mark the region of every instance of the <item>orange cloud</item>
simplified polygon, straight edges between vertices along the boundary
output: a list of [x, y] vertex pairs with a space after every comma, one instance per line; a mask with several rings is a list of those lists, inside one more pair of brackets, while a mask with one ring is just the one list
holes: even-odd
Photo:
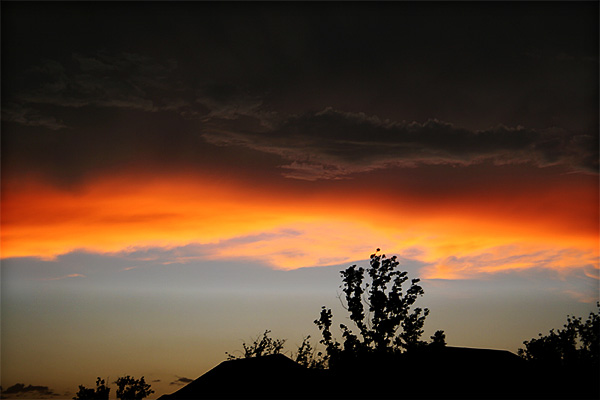
[[86, 276], [82, 274], [74, 273], [76, 274], [71, 274], [59, 277], [51, 278], [47, 278], [43, 280], [60, 280], [72, 278], [77, 278], [81, 277], [82, 278]]
[[225, 181], [212, 177], [187, 176], [150, 178], [138, 175], [104, 178], [72, 192], [36, 182], [4, 183], [2, 197], [2, 258], [32, 256], [48, 259], [78, 249], [102, 253], [128, 252], [134, 249], [153, 247], [171, 249], [190, 244], [210, 245], [210, 251], [197, 254], [188, 253], [175, 257], [169, 262], [184, 262], [195, 259], [244, 258], [261, 261], [280, 269], [339, 264], [364, 258], [378, 246], [391, 253], [419, 260], [428, 265], [421, 273], [424, 278], [456, 279], [529, 268], [550, 268], [565, 272], [575, 268], [598, 269], [598, 216], [596, 187], [585, 182], [560, 186], [524, 188], [521, 192], [507, 193], [502, 185], [485, 193], [470, 192], [449, 194], [437, 202], [434, 196], [419, 196], [409, 189], [403, 191], [360, 186], [349, 192], [344, 186], [317, 186], [308, 193], [303, 186], [280, 188], [266, 184]]

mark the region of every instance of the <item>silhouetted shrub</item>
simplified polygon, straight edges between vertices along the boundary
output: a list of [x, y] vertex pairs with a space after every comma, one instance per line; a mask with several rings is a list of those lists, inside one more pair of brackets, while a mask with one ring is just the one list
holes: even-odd
[[317, 352], [311, 345], [309, 340], [311, 336], [306, 336], [303, 340], [296, 353], [292, 353], [292, 359], [299, 364], [312, 369], [325, 369], [325, 360], [322, 352]]
[[73, 398], [73, 400], [108, 400], [109, 396], [110, 388], [105, 385], [105, 381], [99, 377], [97, 377], [95, 389], [91, 388], [87, 388], [82, 385], [79, 386], [79, 390]]
[[599, 311], [589, 314], [588, 319], [584, 322], [581, 317], [567, 316], [567, 322], [562, 329], [552, 330], [545, 336], [540, 333], [538, 337], [522, 343], [526, 346], [518, 350], [518, 355], [526, 360], [542, 364], [566, 367], [580, 365], [585, 365], [598, 367], [600, 354], [600, 301], [597, 305]]
[[263, 337], [257, 336], [249, 346], [244, 342], [242, 343], [243, 349], [243, 356], [236, 356], [230, 353], [226, 352], [229, 360], [244, 358], [258, 357], [267, 355], [280, 354], [284, 346], [286, 339], [274, 339], [268, 336], [272, 332], [266, 329], [262, 336]]
[[429, 345], [433, 347], [445, 347], [446, 343], [445, 339], [446, 337], [444, 331], [440, 330], [439, 330], [434, 333], [434, 335], [430, 336], [431, 342]]
[[[258, 357], [270, 355], [281, 354], [287, 339], [274, 339], [269, 336], [271, 330], [266, 330], [262, 335], [255, 338], [251, 344], [242, 343], [243, 349], [243, 354], [239, 356], [226, 352], [227, 358], [229, 360]], [[292, 359], [298, 363], [308, 368], [323, 369], [325, 363], [321, 352], [317, 352], [310, 343], [310, 336], [306, 336], [303, 340], [296, 353], [292, 353]]]
[[116, 398], [122, 400], [140, 400], [145, 398], [154, 392], [154, 390], [150, 389], [151, 385], [146, 383], [143, 376], [138, 380], [128, 376], [118, 378], [114, 383], [117, 385]]

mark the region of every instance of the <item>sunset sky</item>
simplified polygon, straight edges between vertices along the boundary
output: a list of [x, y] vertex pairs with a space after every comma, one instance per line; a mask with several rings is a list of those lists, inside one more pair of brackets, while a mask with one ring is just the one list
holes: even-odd
[[418, 304], [431, 309], [424, 338], [442, 328], [449, 345], [517, 350], [524, 341], [562, 325], [568, 315], [588, 316], [599, 299], [598, 2], [466, 3], [156, 3], [2, 2], [1, 273], [1, 389], [20, 383], [40, 388], [5, 393], [5, 397], [71, 398], [80, 384], [93, 387], [96, 377], [145, 376], [159, 397], [204, 373], [265, 330], [287, 341], [288, 354], [309, 334], [315, 345], [321, 336], [313, 322], [323, 304], [333, 308], [335, 324], [347, 321], [339, 300], [340, 270], [354, 264], [366, 265], [375, 248], [400, 257], [402, 269], [421, 279], [425, 294]]

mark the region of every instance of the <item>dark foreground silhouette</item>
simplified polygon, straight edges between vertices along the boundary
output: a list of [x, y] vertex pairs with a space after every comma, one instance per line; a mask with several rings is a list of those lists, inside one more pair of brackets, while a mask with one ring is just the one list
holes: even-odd
[[229, 399], [317, 398], [390, 399], [504, 399], [599, 399], [599, 373], [595, 369], [577, 368], [547, 368], [542, 365], [529, 363], [509, 351], [452, 347], [433, 348], [429, 347], [394, 356], [386, 355], [370, 355], [366, 358], [345, 360], [334, 369], [322, 370], [305, 368], [281, 354], [225, 361], [173, 394], [160, 396], [159, 400]]
[[400, 260], [395, 256], [387, 257], [378, 249], [371, 256], [367, 269], [353, 265], [341, 272], [343, 293], [340, 297], [354, 326], [339, 325], [343, 339], [340, 343], [331, 329], [334, 325], [332, 310], [324, 306], [315, 322], [321, 333], [324, 352], [315, 353], [306, 336], [295, 357], [296, 362], [280, 354], [286, 340], [270, 339], [268, 330], [249, 345], [243, 344], [243, 359], [237, 359], [229, 353], [229, 359], [173, 394], [162, 396], [160, 400], [228, 399], [450, 399], [600, 399], [599, 347], [600, 313], [591, 313], [585, 322], [582, 318], [568, 317], [564, 328], [525, 342], [525, 348], [519, 351], [520, 357], [509, 351], [452, 347], [446, 346], [445, 333], [439, 329], [431, 338], [431, 343], [421, 339], [429, 309], [413, 306], [424, 293], [418, 278], [409, 280], [407, 271], [399, 271]]

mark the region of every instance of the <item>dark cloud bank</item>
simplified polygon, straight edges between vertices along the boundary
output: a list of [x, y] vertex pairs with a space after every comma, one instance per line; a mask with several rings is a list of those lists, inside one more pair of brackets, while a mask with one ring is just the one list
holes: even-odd
[[42, 399], [43, 398], [52, 398], [58, 395], [46, 386], [38, 386], [30, 385], [24, 386], [26, 385], [22, 383], [18, 383], [13, 385], [2, 391], [2, 398], [17, 397]]
[[381, 119], [361, 113], [349, 113], [328, 108], [316, 113], [290, 117], [273, 129], [251, 132], [222, 129], [213, 133], [206, 133], [202, 135], [208, 142], [223, 146], [245, 146], [259, 151], [276, 154], [292, 162], [282, 166], [287, 177], [302, 179], [336, 179], [355, 173], [393, 166], [410, 167], [427, 164], [470, 165], [487, 161], [491, 161], [499, 165], [508, 164], [530, 163], [540, 167], [555, 165], [563, 165], [572, 170], [593, 172], [598, 170], [598, 137], [584, 134], [576, 135], [559, 128], [536, 130], [521, 127], [511, 128], [502, 125], [479, 131], [473, 131], [455, 126], [450, 123], [436, 120], [422, 122], [399, 122]]
[[[45, 174], [64, 181], [82, 180], [88, 171], [137, 167], [147, 169], [188, 167], [203, 170], [210, 164], [223, 167], [263, 158], [285, 177], [306, 180], [349, 178], [356, 173], [392, 167], [414, 167], [420, 165], [528, 164], [540, 167], [559, 165], [570, 171], [598, 173], [598, 64], [597, 17], [597, 4], [447, 5], [388, 4], [377, 8], [367, 5], [263, 5], [259, 7], [206, 5], [89, 6], [64, 4], [60, 7], [10, 4], [3, 16], [3, 50], [10, 56], [3, 71], [2, 118], [3, 173], [31, 172]], [[39, 42], [44, 27], [55, 31], [57, 40]], [[243, 159], [234, 154], [242, 149], [255, 154]]]
[[[41, 83], [20, 93], [3, 108], [3, 120], [25, 126], [59, 131], [52, 135], [37, 131], [20, 136], [8, 134], [5, 141], [12, 157], [26, 160], [35, 168], [42, 170], [50, 164], [62, 170], [79, 171], [101, 167], [103, 160], [118, 166], [130, 164], [132, 160], [154, 166], [164, 163], [193, 163], [212, 145], [243, 148], [274, 155], [283, 160], [279, 165], [285, 177], [306, 180], [346, 178], [355, 173], [391, 167], [414, 167], [420, 165], [470, 165], [490, 161], [498, 165], [528, 163], [539, 167], [561, 165], [572, 171], [598, 172], [598, 135], [594, 132], [573, 132], [561, 127], [537, 129], [499, 125], [482, 130], [472, 130], [435, 119], [418, 122], [396, 121], [361, 112], [349, 112], [332, 108], [295, 114], [276, 113], [261, 97], [230, 84], [214, 84], [191, 88], [177, 81], [177, 63], [173, 61], [160, 62], [141, 55], [125, 53], [114, 57], [103, 53], [92, 56], [73, 54], [70, 71], [58, 62], [48, 61], [28, 72]], [[103, 133], [76, 134], [81, 127], [69, 127], [62, 120], [36, 111], [36, 107], [57, 107], [86, 115], [95, 110], [90, 119], [127, 113], [127, 117], [118, 118], [123, 127], [116, 129], [99, 119], [98, 126], [103, 126]], [[149, 114], [162, 119], [162, 125], [128, 126], [136, 112], [138, 120]], [[52, 137], [53, 151], [48, 153], [48, 137]], [[36, 141], [31, 139], [37, 135], [43, 135]]]

